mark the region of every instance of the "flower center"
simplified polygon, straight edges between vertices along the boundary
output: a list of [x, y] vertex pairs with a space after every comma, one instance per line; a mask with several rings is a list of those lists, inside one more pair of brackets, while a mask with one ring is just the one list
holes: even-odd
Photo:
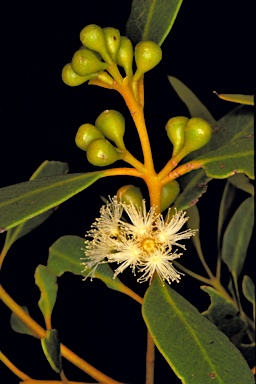
[[151, 238], [145, 238], [141, 243], [141, 245], [144, 251], [148, 253], [150, 253], [154, 251], [155, 249], [156, 251], [156, 245], [155, 241]]

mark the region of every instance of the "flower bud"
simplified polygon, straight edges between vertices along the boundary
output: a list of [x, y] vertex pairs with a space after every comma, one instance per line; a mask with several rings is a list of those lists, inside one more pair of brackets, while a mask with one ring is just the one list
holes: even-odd
[[93, 125], [88, 123], [81, 125], [78, 130], [75, 137], [75, 142], [78, 147], [84, 151], [86, 151], [89, 144], [93, 141], [97, 139], [104, 139], [104, 137], [102, 133]]
[[168, 137], [173, 145], [173, 156], [177, 155], [179, 153], [185, 142], [185, 127], [189, 119], [186, 117], [180, 116], [179, 116], [169, 119], [165, 127]]
[[162, 51], [159, 45], [156, 43], [152, 41], [140, 41], [135, 47], [135, 59], [137, 68], [136, 72], [134, 76], [134, 81], [138, 81], [144, 73], [152, 69], [153, 68], [161, 61], [162, 57]]
[[212, 133], [212, 129], [210, 124], [205, 120], [199, 117], [190, 118], [185, 127], [184, 134], [185, 132], [185, 141], [184, 145], [182, 149], [182, 153], [183, 157], [184, 157], [191, 152], [199, 149], [208, 143], [211, 138]]
[[121, 36], [121, 40], [119, 49], [117, 53], [116, 60], [117, 64], [122, 67], [123, 67], [127, 76], [131, 77], [133, 73], [132, 69], [133, 59], [133, 47], [131, 41], [127, 37], [123, 36]]
[[104, 139], [98, 139], [94, 140], [88, 145], [86, 155], [87, 153], [87, 158], [90, 163], [96, 166], [106, 166], [111, 164], [122, 158], [122, 154], [118, 153], [116, 149], [108, 140]]
[[70, 63], [65, 65], [62, 71], [62, 79], [65, 84], [69, 86], [76, 86], [80, 85], [93, 78], [95, 78], [97, 77], [97, 73], [93, 73], [89, 75], [85, 76], [81, 76], [76, 73], [72, 68], [71, 64]]
[[162, 212], [165, 210], [175, 201], [179, 194], [180, 190], [179, 183], [175, 180], [173, 180], [163, 186], [161, 192], [161, 199], [160, 212]]
[[78, 75], [83, 76], [89, 75], [89, 74], [98, 72], [107, 68], [108, 64], [101, 62], [93, 52], [87, 49], [81, 49], [77, 51], [76, 51], [72, 59], [71, 64], [73, 69]]
[[125, 130], [125, 120], [123, 116], [120, 112], [113, 110], [105, 110], [105, 111], [101, 113], [98, 117], [95, 122], [95, 126], [100, 130], [105, 137], [112, 141], [116, 144], [118, 148], [124, 148], [123, 138]]
[[133, 203], [137, 207], [142, 209], [142, 203], [143, 197], [140, 188], [136, 187], [133, 185], [126, 185], [122, 187], [117, 191], [117, 200], [125, 204], [129, 204]]
[[102, 28], [105, 35], [105, 38], [108, 51], [111, 57], [115, 62], [116, 59], [116, 55], [119, 48], [121, 39], [119, 30], [116, 29], [111, 27]]
[[112, 63], [112, 60], [108, 52], [106, 42], [105, 35], [102, 28], [99, 26], [95, 24], [91, 24], [85, 27], [84, 27], [80, 33], [80, 39], [83, 45], [88, 48], [99, 53], [102, 57], [105, 62], [108, 63]]

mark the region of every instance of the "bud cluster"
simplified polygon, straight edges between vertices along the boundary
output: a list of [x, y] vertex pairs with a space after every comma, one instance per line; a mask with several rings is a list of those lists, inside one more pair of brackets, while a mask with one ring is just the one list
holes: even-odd
[[[82, 43], [82, 47], [76, 51], [70, 63], [65, 65], [62, 71], [62, 78], [65, 84], [72, 86], [77, 86], [92, 79], [98, 79], [109, 85], [115, 84], [115, 77], [111, 71], [111, 66], [115, 64], [123, 68], [126, 76], [133, 81], [137, 81], [142, 77], [144, 73], [152, 69], [159, 63], [162, 58], [162, 51], [158, 44], [152, 41], [142, 41], [137, 44], [134, 49], [129, 38], [120, 35], [119, 30], [111, 27], [102, 28], [94, 23], [83, 28], [80, 34], [80, 39]], [[133, 75], [133, 58], [135, 58], [136, 70]]]
[[179, 159], [183, 158], [190, 153], [201, 148], [209, 142], [211, 138], [212, 134], [212, 129], [210, 124], [205, 120], [199, 117], [192, 117], [190, 120], [186, 117], [180, 116], [169, 119], [165, 127], [167, 132], [168, 137], [173, 145], [173, 157], [179, 155]]
[[[120, 112], [113, 110], [106, 110], [100, 114], [96, 120], [94, 125], [88, 123], [80, 125], [75, 138], [76, 145], [81, 149], [86, 152], [88, 161], [95, 166], [106, 166], [111, 164], [123, 157], [123, 151], [125, 148], [123, 138], [125, 131], [125, 120], [123, 116]], [[116, 146], [116, 147], [109, 141], [110, 139]]]

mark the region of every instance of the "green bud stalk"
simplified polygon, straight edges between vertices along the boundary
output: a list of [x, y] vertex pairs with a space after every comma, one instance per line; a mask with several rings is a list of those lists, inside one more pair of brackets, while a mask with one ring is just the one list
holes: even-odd
[[162, 57], [162, 51], [159, 45], [156, 43], [152, 41], [140, 41], [135, 47], [135, 60], [137, 68], [133, 78], [134, 81], [138, 81], [142, 76], [145, 73], [153, 68], [161, 61]]
[[107, 69], [108, 65], [108, 64], [101, 62], [98, 58], [93, 52], [89, 50], [84, 48], [77, 51], [75, 53], [72, 59], [71, 64], [73, 69], [78, 75], [83, 76], [89, 75], [93, 73], [94, 73]]
[[65, 65], [62, 71], [62, 79], [65, 84], [72, 87], [74, 86], [78, 86], [84, 83], [89, 80], [97, 77], [97, 73], [92, 73], [89, 75], [85, 76], [81, 76], [79, 75], [75, 72], [74, 71], [70, 63], [69, 63]]
[[175, 180], [173, 180], [163, 186], [161, 191], [161, 195], [160, 212], [162, 212], [168, 208], [174, 202], [178, 196], [180, 192], [180, 188], [179, 183]]
[[91, 24], [85, 27], [84, 27], [80, 33], [80, 39], [83, 45], [89, 49], [98, 52], [101, 56], [105, 62], [110, 64], [113, 62], [109, 53], [108, 53], [106, 41], [105, 36], [103, 29], [99, 26], [95, 24]]
[[125, 148], [123, 140], [123, 138], [125, 131], [125, 120], [123, 116], [120, 112], [113, 110], [105, 110], [105, 111], [101, 113], [98, 117], [95, 122], [95, 126], [99, 129], [106, 138], [114, 142], [118, 148], [123, 149]]

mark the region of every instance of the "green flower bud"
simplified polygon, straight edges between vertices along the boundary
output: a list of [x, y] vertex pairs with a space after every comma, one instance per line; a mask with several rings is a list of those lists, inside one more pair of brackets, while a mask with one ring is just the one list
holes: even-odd
[[80, 33], [80, 39], [83, 45], [91, 50], [98, 52], [106, 63], [112, 63], [112, 60], [108, 52], [106, 42], [105, 36], [104, 32], [102, 28], [95, 24], [91, 24], [83, 28], [81, 32]]
[[161, 195], [161, 200], [160, 211], [162, 212], [165, 210], [175, 201], [179, 194], [180, 190], [179, 183], [175, 180], [173, 180], [163, 186], [162, 188]]
[[108, 64], [101, 62], [93, 52], [87, 49], [81, 49], [77, 51], [76, 51], [72, 59], [71, 64], [73, 69], [78, 75], [83, 76], [90, 75], [91, 73], [95, 73], [105, 69], [108, 67]]
[[65, 65], [62, 71], [62, 79], [65, 84], [69, 86], [76, 86], [80, 85], [93, 78], [95, 78], [97, 77], [97, 73], [93, 73], [87, 76], [81, 76], [76, 73], [72, 68], [71, 64], [70, 63]]
[[187, 123], [185, 127], [185, 143], [182, 149], [182, 153], [183, 157], [184, 157], [191, 152], [199, 149], [208, 143], [211, 138], [212, 134], [212, 129], [210, 124], [205, 120], [199, 117], [192, 117]]
[[142, 203], [143, 197], [140, 188], [136, 187], [133, 185], [126, 185], [122, 187], [117, 191], [117, 197], [118, 201], [123, 202], [121, 203], [129, 204], [133, 203], [137, 207], [142, 209]]
[[117, 64], [122, 67], [123, 67], [127, 76], [131, 77], [133, 73], [132, 67], [133, 61], [133, 47], [131, 41], [127, 37], [123, 36], [121, 36], [121, 41], [119, 49], [117, 53], [116, 60]]
[[75, 142], [78, 147], [84, 151], [86, 151], [89, 144], [93, 141], [97, 139], [104, 139], [104, 138], [103, 134], [93, 125], [88, 123], [80, 126], [76, 134], [75, 138]]
[[162, 51], [159, 45], [156, 43], [152, 41], [140, 41], [135, 47], [135, 58], [137, 69], [135, 74], [134, 75], [134, 81], [138, 81], [144, 73], [152, 69], [153, 68], [161, 61], [162, 57]]
[[88, 145], [86, 155], [87, 153], [87, 158], [90, 163], [96, 166], [106, 166], [111, 164], [122, 158], [122, 154], [118, 153], [116, 149], [108, 140], [104, 139], [98, 139], [94, 140]]
[[120, 112], [113, 110], [105, 110], [105, 111], [101, 113], [98, 117], [95, 122], [95, 126], [100, 130], [105, 137], [112, 141], [116, 144], [118, 148], [124, 148], [123, 138], [125, 130], [125, 120], [123, 116]]
[[120, 43], [121, 39], [119, 30], [116, 29], [111, 27], [105, 27], [107, 28], [103, 28], [103, 29], [105, 36], [106, 43], [108, 51], [110, 54], [111, 58], [115, 61], [117, 52], [120, 46]]
[[168, 137], [173, 145], [173, 156], [177, 155], [180, 151], [184, 145], [185, 141], [185, 127], [189, 119], [186, 117], [180, 116], [179, 116], [169, 119], [165, 127]]

